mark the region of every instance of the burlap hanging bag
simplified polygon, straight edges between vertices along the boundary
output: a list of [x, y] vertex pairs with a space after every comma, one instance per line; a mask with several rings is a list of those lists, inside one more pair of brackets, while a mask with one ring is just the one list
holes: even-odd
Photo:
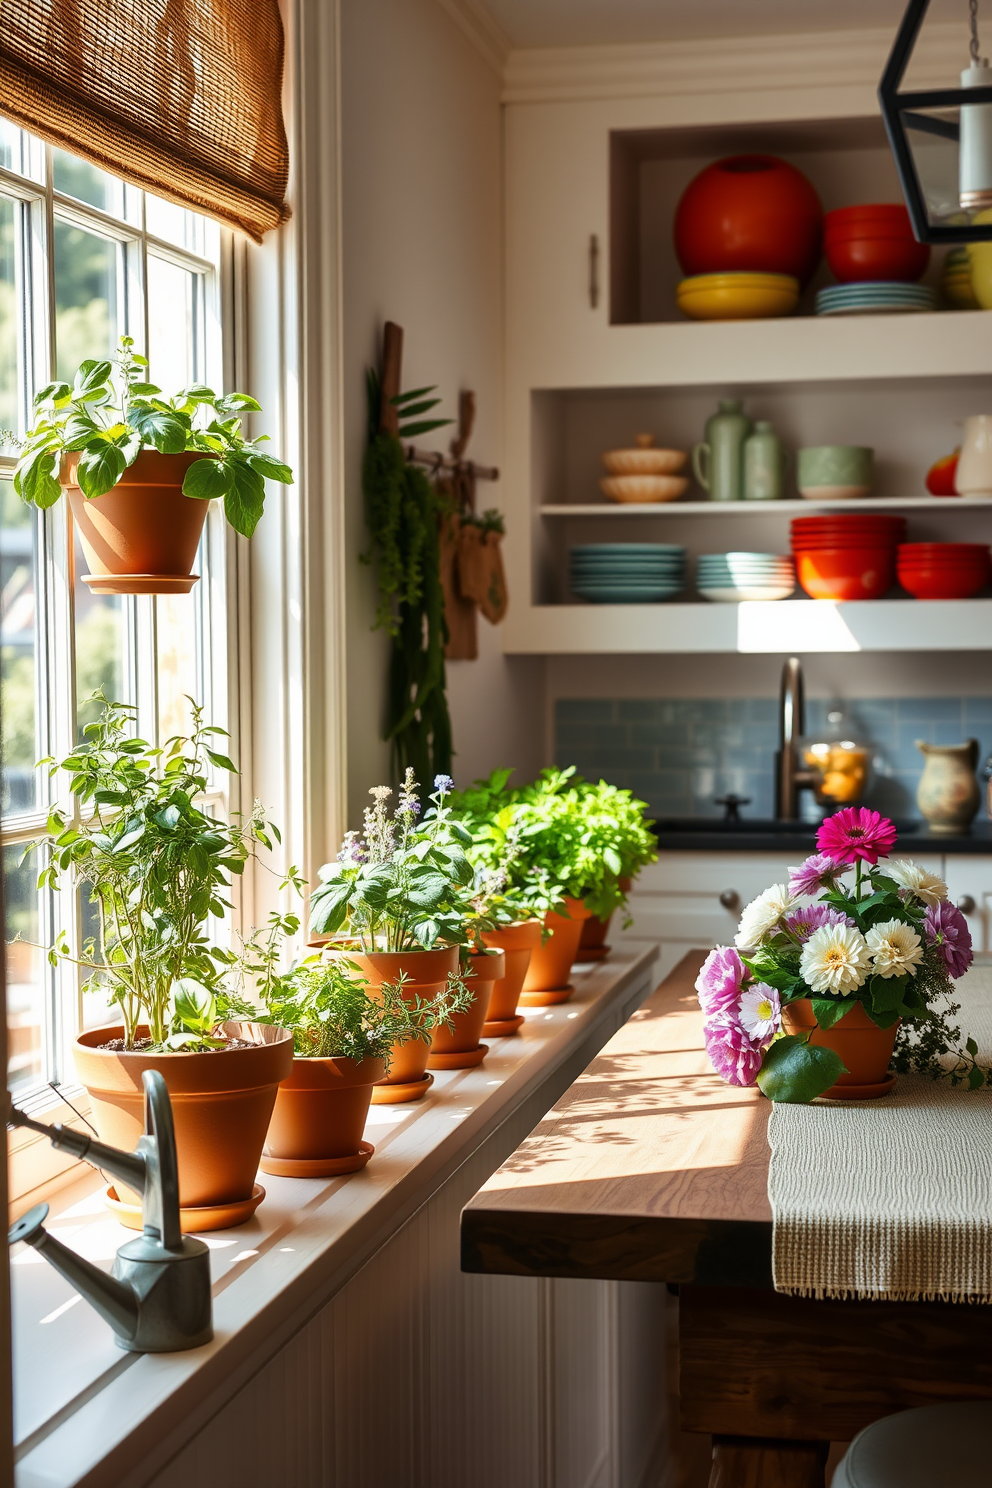
[[478, 654], [476, 607], [473, 601], [462, 596], [457, 572], [462, 524], [460, 514], [448, 511], [440, 517], [439, 533], [440, 553], [440, 576], [444, 597], [445, 614], [449, 636], [445, 649], [446, 660], [475, 660]]
[[502, 534], [495, 530], [485, 530], [474, 524], [462, 523], [458, 537], [457, 572], [459, 591], [463, 599], [472, 600], [491, 624], [499, 624], [505, 615], [508, 601], [506, 583], [501, 553]]

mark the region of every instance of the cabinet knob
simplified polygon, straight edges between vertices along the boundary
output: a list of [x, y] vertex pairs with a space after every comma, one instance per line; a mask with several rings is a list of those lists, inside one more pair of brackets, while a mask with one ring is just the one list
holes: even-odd
[[976, 900], [969, 894], [965, 894], [958, 899], [956, 905], [960, 912], [966, 916], [974, 913], [976, 909]]
[[719, 894], [719, 901], [722, 906], [728, 910], [734, 910], [738, 908], [740, 904], [740, 897], [737, 891], [730, 889], [726, 889]]

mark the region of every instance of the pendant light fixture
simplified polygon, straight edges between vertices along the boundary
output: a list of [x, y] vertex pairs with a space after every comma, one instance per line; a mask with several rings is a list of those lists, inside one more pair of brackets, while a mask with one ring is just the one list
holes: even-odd
[[992, 240], [992, 66], [981, 55], [978, 24], [978, 0], [969, 0], [970, 35], [966, 52], [962, 35], [962, 59], [970, 57], [960, 76], [960, 86], [922, 91], [899, 91], [929, 6], [929, 0], [910, 0], [879, 86], [880, 107], [916, 237], [926, 243], [961, 243]]

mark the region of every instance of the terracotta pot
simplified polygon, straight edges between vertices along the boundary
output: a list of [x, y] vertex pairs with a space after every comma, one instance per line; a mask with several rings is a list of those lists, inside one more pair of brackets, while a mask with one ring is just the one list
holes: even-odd
[[583, 921], [589, 917], [589, 911], [581, 899], [567, 898], [564, 902], [567, 916], [550, 910], [545, 918], [545, 926], [551, 930], [551, 936], [541, 945], [534, 948], [519, 1002], [526, 1006], [543, 1006], [569, 1000], [574, 990], [569, 981], [570, 970], [576, 960]]
[[[599, 961], [604, 959], [611, 949], [605, 942], [613, 916], [612, 912], [605, 920], [592, 914], [584, 921], [576, 960], [579, 964]], [[628, 877], [619, 880], [619, 887], [625, 895], [629, 893], [633, 881]]]
[[[142, 1073], [152, 1068], [163, 1074], [172, 1104], [178, 1155], [180, 1202], [183, 1210], [214, 1209], [216, 1220], [199, 1228], [221, 1228], [227, 1221], [224, 1206], [243, 1206], [258, 1191], [255, 1178], [279, 1083], [289, 1075], [293, 1064], [293, 1040], [289, 1030], [251, 1023], [227, 1022], [221, 1027], [229, 1036], [251, 1040], [253, 1047], [223, 1051], [162, 1053], [109, 1051], [98, 1046], [124, 1036], [120, 1025], [90, 1030], [76, 1037], [73, 1053], [78, 1076], [90, 1094], [93, 1120], [101, 1140], [121, 1149], [134, 1150], [144, 1129]], [[115, 1185], [121, 1199], [135, 1204], [138, 1196], [119, 1182]], [[147, 1029], [138, 1028], [138, 1037], [147, 1037]]]
[[486, 1019], [493, 985], [505, 972], [505, 957], [502, 952], [491, 953], [469, 953], [469, 967], [465, 978], [467, 987], [474, 994], [471, 1006], [465, 1012], [453, 1015], [453, 1030], [442, 1026], [434, 1031], [427, 1063], [431, 1070], [469, 1068], [482, 1063], [489, 1047], [479, 1042]]
[[83, 578], [93, 592], [114, 594], [187, 593], [199, 577], [191, 573], [209, 504], [206, 500], [183, 496], [181, 487], [187, 471], [198, 460], [213, 457], [197, 453], [165, 454], [148, 449], [140, 453], [115, 487], [102, 496], [87, 500], [75, 480], [79, 454], [64, 455], [59, 479], [66, 492], [91, 573]]
[[279, 1086], [265, 1144], [261, 1167], [264, 1172], [288, 1176], [325, 1176], [352, 1171], [364, 1166], [375, 1150], [362, 1140], [374, 1083], [385, 1074], [385, 1061], [379, 1057], [360, 1060], [344, 1057], [296, 1057], [288, 1078]]
[[887, 1094], [895, 1084], [896, 1076], [888, 1071], [900, 1019], [887, 1029], [880, 1029], [867, 1015], [859, 1002], [830, 1030], [817, 1027], [811, 1003], [808, 999], [799, 999], [785, 1005], [782, 1010], [783, 1024], [789, 1034], [814, 1030], [809, 1043], [831, 1049], [838, 1054], [847, 1070], [825, 1094], [830, 1099], [867, 1099]]
[[483, 1035], [493, 1037], [515, 1036], [525, 1020], [516, 1010], [534, 949], [540, 945], [542, 937], [542, 923], [537, 919], [510, 924], [482, 935], [486, 945], [503, 951], [505, 960], [505, 974], [493, 984]]
[[[459, 952], [457, 947], [444, 947], [431, 950], [412, 950], [401, 952], [361, 952], [334, 945], [327, 954], [352, 962], [367, 983], [371, 993], [384, 984], [395, 985], [404, 972], [407, 978], [404, 990], [405, 1000], [412, 1006], [415, 998], [428, 1001], [443, 990], [450, 975], [458, 970]], [[422, 1098], [434, 1080], [427, 1072], [427, 1062], [430, 1051], [430, 1042], [415, 1038], [394, 1045], [390, 1057], [388, 1074], [375, 1084], [372, 1103], [399, 1103]]]

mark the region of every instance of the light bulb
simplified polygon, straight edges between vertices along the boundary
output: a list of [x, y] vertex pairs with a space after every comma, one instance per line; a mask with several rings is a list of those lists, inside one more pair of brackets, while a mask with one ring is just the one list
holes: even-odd
[[[971, 211], [992, 207], [992, 104], [961, 104], [960, 115], [959, 195], [961, 207]], [[973, 62], [961, 75], [962, 88], [992, 86], [992, 71], [986, 58]]]

